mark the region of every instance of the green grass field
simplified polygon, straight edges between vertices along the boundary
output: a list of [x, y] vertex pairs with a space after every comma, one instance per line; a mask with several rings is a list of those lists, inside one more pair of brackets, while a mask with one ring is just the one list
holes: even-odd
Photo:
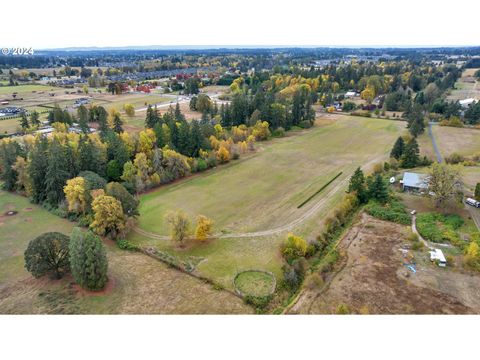
[[[310, 239], [315, 237], [325, 216], [331, 208], [342, 196], [349, 178], [356, 167], [375, 163], [386, 159], [394, 141], [404, 130], [404, 123], [394, 121], [345, 116], [340, 116], [334, 121], [318, 121], [316, 127], [287, 137], [258, 144], [258, 151], [254, 155], [168, 186], [164, 186], [141, 197], [139, 227], [146, 231], [163, 235], [169, 234], [164, 218], [168, 210], [183, 209], [193, 218], [200, 213], [213, 219], [216, 233], [221, 232], [226, 237], [198, 246], [192, 245], [181, 251], [174, 250], [169, 241], [154, 239], [136, 234], [130, 234], [130, 240], [142, 245], [153, 245], [165, 250], [173, 251], [179, 256], [197, 256], [206, 258], [198, 266], [197, 271], [221, 282], [224, 286], [231, 287], [234, 274], [241, 270], [254, 269], [268, 270], [279, 276], [282, 262], [278, 248], [289, 229]], [[306, 218], [291, 228], [260, 236], [225, 238], [232, 234], [256, 231], [265, 231], [281, 228], [304, 217]], [[296, 207], [341, 171], [342, 175], [301, 209]]]
[[438, 146], [443, 157], [449, 156], [453, 153], [457, 153], [466, 156], [480, 154], [480, 130], [468, 128], [460, 128], [441, 126], [433, 126], [432, 131]]
[[[170, 313], [192, 313], [196, 314], [217, 313], [251, 313], [252, 309], [243, 303], [241, 299], [227, 292], [213, 289], [210, 285], [168, 267], [162, 263], [145, 255], [121, 250], [111, 242], [106, 242], [109, 265], [108, 275], [110, 280], [105, 290], [98, 293], [88, 293], [75, 286], [72, 278], [68, 275], [60, 280], [51, 280], [46, 277], [35, 280], [24, 268], [23, 254], [30, 240], [47, 231], [56, 231], [69, 234], [74, 224], [60, 218], [35, 205], [30, 204], [26, 198], [8, 193], [0, 190], [0, 314], [63, 314], [67, 313], [86, 314], [132, 313], [139, 314]], [[4, 213], [11, 210], [18, 211], [16, 215], [5, 217]]]
[[34, 84], [27, 84], [29, 85], [7, 86], [0, 86], [0, 96], [4, 95], [8, 95], [10, 97], [12, 93], [16, 92], [18, 93], [17, 97], [22, 97], [22, 95], [28, 93], [32, 93], [32, 91], [49, 91], [52, 89], [58, 90], [59, 88], [54, 87], [50, 86]]

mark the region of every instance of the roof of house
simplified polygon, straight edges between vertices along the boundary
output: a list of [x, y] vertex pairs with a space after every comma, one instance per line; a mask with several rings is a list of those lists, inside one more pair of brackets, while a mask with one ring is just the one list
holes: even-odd
[[468, 99], [459, 100], [460, 105], [468, 105], [473, 103], [477, 101], [473, 98], [466, 98]]
[[428, 175], [409, 172], [405, 172], [403, 178], [403, 186], [407, 186], [408, 187], [426, 189], [428, 188], [427, 176]]

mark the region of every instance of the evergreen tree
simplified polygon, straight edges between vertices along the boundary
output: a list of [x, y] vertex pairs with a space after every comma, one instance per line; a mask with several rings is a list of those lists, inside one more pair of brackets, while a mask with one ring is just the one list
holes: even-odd
[[108, 263], [105, 249], [99, 236], [90, 231], [84, 233], [77, 227], [73, 229], [69, 246], [70, 254], [70, 266], [72, 274], [77, 284], [86, 289], [95, 291], [103, 289], [108, 280], [107, 275]]
[[349, 185], [348, 192], [356, 192], [358, 198], [360, 203], [364, 203], [368, 200], [367, 197], [367, 192], [364, 174], [360, 167], [358, 167], [350, 179]]
[[378, 175], [375, 175], [374, 179], [369, 181], [369, 189], [368, 187], [369, 198], [374, 199], [383, 204], [387, 202], [389, 196], [388, 191], [388, 189], [381, 175], [377, 174]]
[[114, 132], [115, 132], [119, 134], [123, 132], [123, 127], [122, 129], [123, 122], [119, 114], [117, 112], [114, 116], [113, 121], [113, 128]]
[[401, 157], [404, 151], [405, 144], [403, 139], [402, 137], [398, 137], [391, 151], [390, 156], [392, 158], [396, 158], [394, 159], [399, 160]]
[[406, 168], [411, 168], [417, 166], [417, 165], [419, 161], [419, 147], [417, 142], [415, 138], [414, 138], [408, 142], [405, 146], [405, 148], [402, 156], [400, 159], [400, 163], [401, 167]]
[[6, 141], [4, 142], [0, 142], [0, 178], [3, 182], [3, 188], [8, 191], [11, 191], [15, 189], [18, 174], [16, 172], [12, 167], [15, 164], [17, 156], [19, 156], [21, 152], [21, 149], [19, 145], [16, 141]]
[[97, 106], [95, 112], [96, 116], [96, 120], [98, 124], [99, 129], [102, 134], [106, 134], [107, 133], [109, 129], [107, 120], [108, 114], [104, 107], [100, 106]]
[[157, 147], [162, 148], [166, 145], [167, 145], [167, 142], [165, 140], [165, 136], [163, 127], [161, 123], [160, 122], [156, 124], [155, 125], [153, 129], [155, 133], [156, 139], [156, 143]]
[[158, 113], [156, 109], [157, 108], [153, 109], [151, 105], [148, 105], [147, 112], [146, 111], [145, 127], [150, 128], [154, 128], [155, 125], [158, 121]]
[[186, 120], [184, 116], [181, 111], [179, 103], [177, 102], [175, 107], [174, 116], [177, 122], [182, 122]]
[[475, 199], [480, 201], [480, 183], [477, 183], [475, 188], [475, 192], [474, 195]]
[[194, 120], [191, 124], [190, 141], [190, 148], [189, 155], [193, 157], [197, 157], [202, 146], [204, 142], [204, 138], [200, 127], [199, 122]]
[[418, 104], [414, 104], [412, 110], [408, 115], [407, 119], [408, 119], [408, 126], [409, 131], [412, 135], [412, 136], [416, 137], [422, 133], [424, 132], [425, 125], [424, 122], [424, 117], [422, 107]]
[[88, 123], [89, 113], [87, 109], [84, 105], [82, 105], [77, 109], [78, 123], [80, 128], [83, 133], [87, 133], [90, 131]]
[[28, 166], [28, 173], [31, 180], [32, 192], [32, 199], [34, 203], [39, 203], [43, 202], [46, 198], [45, 182], [46, 178], [47, 161], [48, 141], [46, 137], [40, 137], [35, 140], [32, 149], [29, 155], [30, 159]]
[[41, 124], [39, 118], [39, 114], [38, 112], [34, 110], [31, 114], [30, 117], [30, 122], [32, 126], [39, 126]]
[[19, 121], [21, 127], [23, 131], [25, 131], [29, 128], [29, 124], [28, 119], [25, 112], [22, 112], [21, 117]]
[[184, 155], [189, 156], [190, 156], [190, 127], [188, 123], [189, 122], [184, 121], [180, 123], [178, 134], [178, 142], [176, 146], [179, 152]]
[[47, 200], [49, 204], [56, 207], [60, 201], [64, 199], [64, 195], [63, 188], [66, 182], [71, 176], [69, 172], [66, 168], [67, 160], [64, 147], [63, 147], [58, 139], [54, 137], [49, 145], [47, 159], [48, 157], [48, 162], [45, 181], [45, 189], [47, 196]]

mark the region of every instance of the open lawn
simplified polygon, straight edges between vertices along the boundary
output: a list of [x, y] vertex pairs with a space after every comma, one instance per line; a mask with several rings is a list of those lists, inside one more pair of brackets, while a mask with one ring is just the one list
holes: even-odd
[[[292, 134], [284, 138], [257, 144], [258, 148], [256, 153], [215, 169], [160, 188], [141, 197], [139, 229], [158, 235], [168, 235], [168, 229], [163, 217], [168, 210], [183, 209], [193, 218], [202, 213], [215, 221], [214, 232], [223, 234], [221, 239], [212, 240], [202, 245], [188, 245], [184, 250], [174, 250], [169, 241], [155, 236], [132, 234], [130, 240], [142, 245], [153, 245], [164, 250], [173, 251], [180, 257], [195, 256], [206, 258], [198, 266], [196, 271], [219, 281], [225, 286], [231, 288], [233, 277], [240, 270], [257, 269], [268, 270], [279, 276], [282, 261], [278, 249], [288, 230], [312, 239], [316, 236], [321, 223], [331, 206], [341, 198], [349, 178], [357, 166], [371, 165], [386, 159], [394, 141], [403, 131], [405, 123], [386, 120], [334, 115], [327, 120], [318, 120], [315, 128]], [[344, 173], [299, 210], [299, 205], [340, 172]]]
[[480, 130], [469, 128], [459, 128], [443, 126], [432, 126], [432, 131], [443, 158], [446, 157], [454, 153], [456, 153], [467, 156], [476, 154], [480, 154]]
[[17, 97], [21, 97], [25, 95], [26, 94], [32, 93], [32, 91], [49, 91], [52, 89], [60, 89], [55, 87], [43, 85], [35, 84], [26, 84], [28, 85], [8, 86], [0, 86], [0, 97], [7, 95], [10, 99], [12, 93], [16, 92], [18, 93]]
[[[190, 276], [168, 267], [160, 262], [142, 254], [120, 250], [111, 242], [106, 242], [109, 265], [109, 282], [105, 290], [98, 293], [92, 293], [81, 290], [73, 282], [71, 277], [67, 276], [60, 280], [51, 280], [47, 277], [35, 280], [24, 268], [23, 254], [30, 240], [47, 231], [58, 231], [69, 235], [74, 224], [59, 218], [43, 209], [29, 203], [26, 198], [0, 191], [0, 314], [13, 313], [19, 314], [58, 313], [127, 313], [147, 314], [160, 313], [252, 313], [251, 308], [244, 304], [242, 300], [227, 292], [213, 289], [211, 285], [206, 284]], [[5, 211], [19, 211], [15, 216], [4, 216]]]
[[455, 84], [455, 89], [451, 91], [449, 95], [447, 96], [447, 100], [453, 101], [460, 100], [468, 98], [474, 98], [480, 101], [480, 84], [473, 75], [478, 69], [465, 69], [461, 77]]

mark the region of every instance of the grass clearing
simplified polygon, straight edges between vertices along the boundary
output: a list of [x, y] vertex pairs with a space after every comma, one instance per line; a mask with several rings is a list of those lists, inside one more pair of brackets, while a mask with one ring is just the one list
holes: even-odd
[[248, 296], [263, 297], [273, 294], [275, 285], [275, 280], [271, 274], [261, 271], [250, 270], [242, 272], [237, 275], [234, 280], [236, 289], [241, 292], [244, 296]]
[[443, 126], [432, 126], [432, 131], [443, 158], [449, 156], [453, 153], [456, 153], [467, 156], [469, 155], [480, 154], [480, 130], [469, 128], [459, 128]]
[[[23, 254], [30, 240], [47, 231], [57, 231], [69, 235], [74, 224], [57, 217], [43, 209], [30, 203], [26, 198], [0, 191], [0, 314], [63, 314], [67, 313], [88, 314], [113, 314], [117, 313], [134, 314], [180, 313], [184, 314], [231, 313], [252, 313], [251, 308], [244, 304], [242, 300], [228, 292], [216, 290], [209, 285], [190, 276], [170, 268], [162, 263], [145, 255], [121, 250], [113, 242], [106, 242], [107, 254], [109, 262], [109, 282], [105, 290], [97, 293], [91, 293], [80, 290], [74, 285], [71, 277], [67, 276], [60, 280], [51, 280], [47, 278], [35, 279], [24, 269]], [[19, 211], [15, 216], [4, 216], [5, 211]]]
[[[308, 238], [314, 238], [331, 206], [341, 199], [347, 186], [348, 179], [356, 167], [386, 160], [393, 143], [406, 126], [402, 122], [346, 116], [317, 120], [317, 126], [308, 130], [292, 133], [285, 137], [258, 144], [258, 151], [254, 154], [215, 169], [160, 188], [141, 196], [139, 228], [145, 231], [161, 235], [168, 235], [168, 228], [164, 220], [167, 210], [182, 209], [192, 217], [201, 214], [214, 220], [214, 233], [223, 233], [224, 237], [199, 245], [188, 244], [184, 250], [178, 250], [168, 240], [154, 239], [133, 232], [129, 237], [131, 241], [142, 246], [153, 246], [181, 257], [196, 256], [206, 258], [197, 267], [195, 271], [214, 280], [231, 289], [233, 278], [237, 272], [252, 269], [259, 269], [273, 272], [278, 279], [281, 275], [282, 259], [278, 248], [289, 230]], [[261, 231], [278, 228], [296, 221], [300, 218], [304, 219], [291, 228], [258, 236], [228, 238], [228, 234]], [[315, 198], [300, 209], [296, 206], [340, 172], [344, 173]]]

